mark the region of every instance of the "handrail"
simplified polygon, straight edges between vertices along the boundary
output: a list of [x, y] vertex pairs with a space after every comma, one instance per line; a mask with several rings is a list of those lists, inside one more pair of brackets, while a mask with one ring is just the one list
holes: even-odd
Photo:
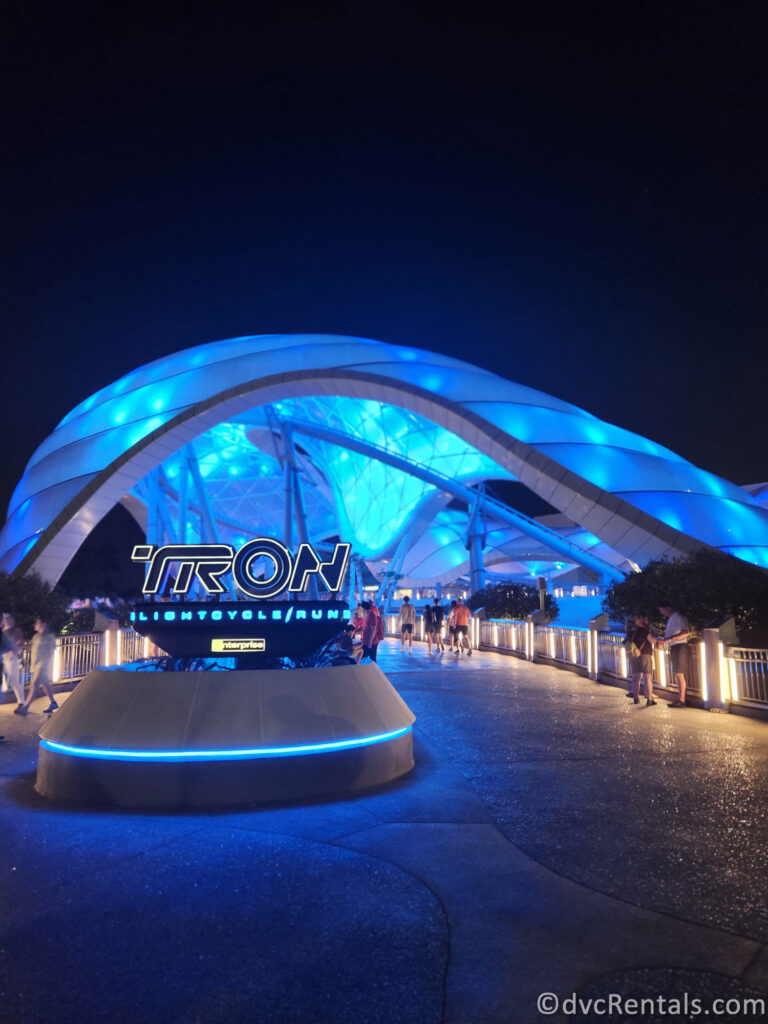
[[[628, 682], [630, 667], [622, 633], [601, 632], [581, 627], [534, 623], [530, 620], [480, 619], [471, 618], [471, 641], [473, 647], [554, 663], [602, 681]], [[768, 711], [768, 650], [722, 645], [717, 665], [709, 662], [705, 672], [706, 651], [704, 643], [691, 646], [691, 669], [688, 681], [688, 692], [707, 706], [708, 694], [725, 693], [726, 711], [731, 704]], [[103, 632], [57, 636], [52, 681], [58, 683], [78, 680], [104, 662], [106, 648]], [[120, 664], [140, 659], [147, 651], [145, 638], [128, 628], [119, 630], [120, 639], [115, 653]], [[675, 689], [667, 653], [657, 650], [654, 656], [654, 687], [673, 694]], [[30, 676], [29, 651], [26, 647], [20, 658], [21, 679], [24, 683]], [[397, 615], [389, 613], [385, 615], [386, 633], [396, 636]], [[422, 617], [417, 611], [414, 640], [425, 640]], [[720, 679], [712, 679], [713, 670], [722, 674]]]

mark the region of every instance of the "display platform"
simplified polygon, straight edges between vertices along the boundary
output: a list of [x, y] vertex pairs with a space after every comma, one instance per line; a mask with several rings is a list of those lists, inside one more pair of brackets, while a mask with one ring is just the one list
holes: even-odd
[[94, 670], [86, 676], [61, 709], [41, 729], [36, 789], [48, 799], [86, 804], [168, 808], [229, 806], [325, 796], [358, 791], [394, 780], [413, 769], [412, 726], [416, 718], [375, 663], [360, 665], [284, 670], [259, 670], [220, 672], [149, 672]]

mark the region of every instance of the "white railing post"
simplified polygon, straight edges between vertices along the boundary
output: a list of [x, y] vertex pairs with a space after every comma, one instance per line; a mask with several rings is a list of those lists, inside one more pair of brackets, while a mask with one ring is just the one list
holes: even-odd
[[527, 616], [525, 628], [525, 656], [528, 661], [535, 662], [536, 648], [535, 625], [534, 615], [532, 614]]
[[599, 678], [600, 669], [599, 658], [599, 633], [606, 631], [609, 627], [609, 616], [605, 613], [603, 613], [590, 620], [589, 625], [587, 660], [587, 664], [588, 678], [597, 681]]
[[715, 627], [702, 630], [703, 642], [700, 646], [700, 680], [704, 706], [712, 710], [722, 711], [726, 710], [731, 696], [730, 687], [723, 655], [723, 643], [734, 643], [737, 637], [734, 620], [730, 618]]

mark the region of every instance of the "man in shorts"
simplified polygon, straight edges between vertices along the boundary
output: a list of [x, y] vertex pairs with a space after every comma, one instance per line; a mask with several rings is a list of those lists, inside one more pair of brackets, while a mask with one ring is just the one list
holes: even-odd
[[429, 610], [431, 615], [427, 621], [429, 626], [428, 640], [429, 644], [429, 650], [430, 654], [433, 641], [435, 646], [435, 651], [444, 651], [444, 645], [442, 637], [442, 629], [444, 617], [444, 610], [435, 596], [433, 604]]
[[433, 613], [434, 609], [434, 605], [426, 604], [423, 609], [422, 614], [423, 633], [428, 645], [428, 654], [432, 656], [432, 648], [434, 629]]
[[455, 612], [455, 623], [456, 655], [460, 655], [462, 645], [467, 648], [467, 655], [471, 656], [472, 652], [470, 640], [468, 635], [469, 631], [470, 611], [464, 603], [462, 599], [458, 597]]
[[457, 605], [457, 601], [452, 599], [448, 619], [448, 627], [450, 646], [449, 650], [453, 651], [455, 642], [455, 624], [456, 626], [455, 616]]
[[690, 670], [689, 663], [689, 653], [687, 641], [691, 633], [689, 625], [685, 617], [679, 612], [675, 610], [671, 602], [665, 599], [659, 606], [659, 611], [667, 620], [664, 637], [661, 643], [664, 648], [669, 650], [672, 675], [679, 689], [679, 698], [671, 703], [671, 707], [684, 707], [686, 703], [686, 677]]
[[404, 652], [406, 637], [408, 641], [408, 653], [412, 654], [413, 628], [415, 620], [415, 612], [408, 595], [403, 598], [403, 603], [399, 609], [398, 618], [401, 634], [401, 652]]

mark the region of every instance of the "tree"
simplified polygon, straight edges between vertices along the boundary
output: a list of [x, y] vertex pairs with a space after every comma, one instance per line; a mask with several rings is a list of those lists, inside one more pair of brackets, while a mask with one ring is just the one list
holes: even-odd
[[[520, 583], [492, 584], [474, 594], [466, 602], [468, 607], [473, 611], [479, 608], [485, 608], [486, 614], [489, 618], [523, 620], [530, 614], [539, 609], [539, 589]], [[557, 601], [549, 594], [545, 594], [545, 610], [550, 621], [556, 620], [559, 611]]]
[[65, 594], [58, 588], [53, 588], [36, 573], [29, 573], [23, 576], [0, 572], [0, 611], [9, 613], [13, 615], [17, 625], [28, 639], [33, 636], [35, 619], [39, 617], [48, 624], [52, 632], [58, 632], [69, 618], [67, 608], [69, 601]]
[[717, 621], [733, 617], [739, 630], [752, 629], [768, 626], [768, 571], [714, 549], [701, 549], [683, 559], [674, 561], [659, 559], [649, 562], [642, 572], [628, 576], [625, 581], [612, 584], [603, 602], [604, 607], [614, 621], [622, 621], [631, 615], [646, 614], [658, 620], [658, 605], [666, 600], [684, 614], [693, 628], [699, 631]]

